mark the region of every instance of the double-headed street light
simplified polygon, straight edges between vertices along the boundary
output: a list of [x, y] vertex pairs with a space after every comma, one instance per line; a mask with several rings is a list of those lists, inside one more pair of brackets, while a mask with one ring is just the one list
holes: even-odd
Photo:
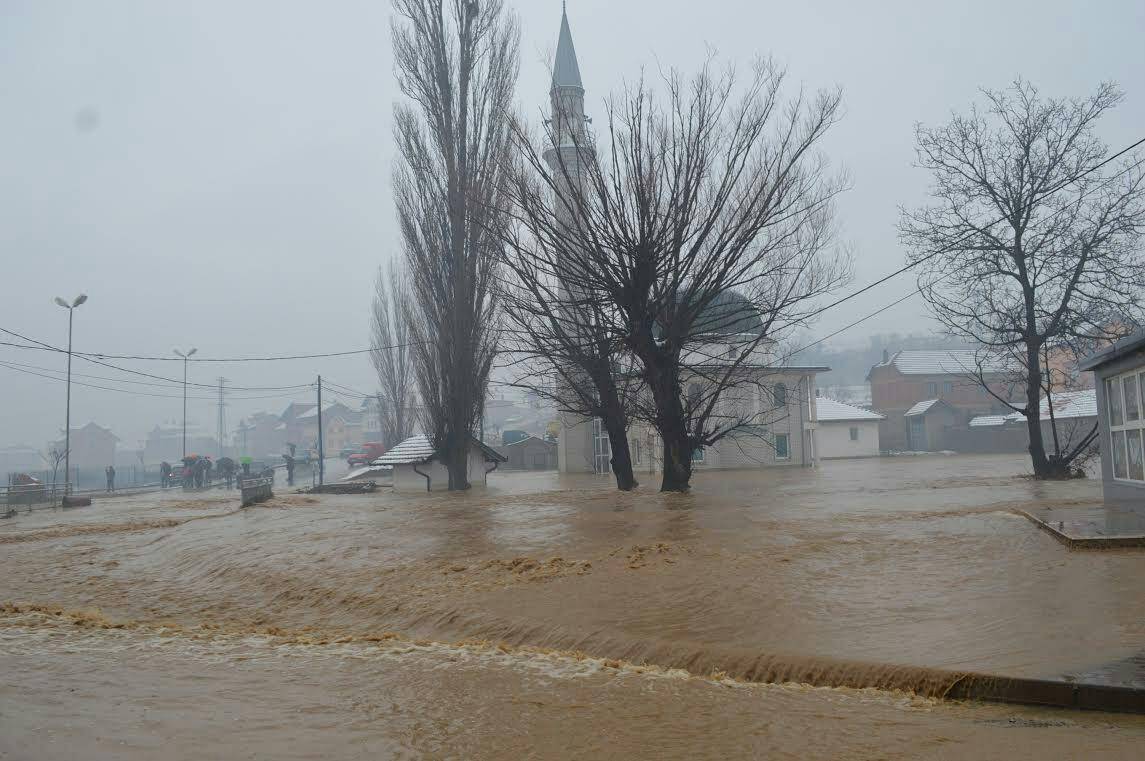
[[70, 303], [59, 296], [54, 299], [55, 303], [69, 311], [69, 323], [67, 357], [66, 409], [65, 432], [65, 495], [69, 494], [70, 462], [70, 389], [72, 346], [72, 330], [74, 309], [86, 302], [87, 298], [86, 294], [80, 294]]
[[174, 353], [183, 359], [184, 363], [183, 394], [183, 420], [182, 441], [183, 459], [185, 460], [187, 455], [186, 438], [186, 428], [187, 416], [186, 412], [187, 400], [187, 367], [188, 359], [196, 353], [197, 348], [191, 348], [188, 352], [184, 353], [178, 349], [173, 349]]

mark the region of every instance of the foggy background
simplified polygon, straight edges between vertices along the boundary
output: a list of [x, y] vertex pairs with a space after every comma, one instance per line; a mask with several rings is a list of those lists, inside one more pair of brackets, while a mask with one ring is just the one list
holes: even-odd
[[[67, 315], [51, 299], [87, 293], [91, 300], [76, 311], [75, 350], [170, 356], [173, 347], [197, 347], [203, 357], [335, 352], [367, 347], [374, 271], [399, 250], [389, 183], [392, 163], [391, 109], [396, 93], [389, 46], [389, 4], [383, 0], [323, 2], [68, 2], [0, 0], [0, 251], [3, 257], [0, 326], [61, 347], [67, 343]], [[772, 54], [808, 89], [842, 85], [846, 114], [823, 144], [835, 165], [848, 168], [854, 187], [839, 200], [840, 238], [854, 246], [856, 288], [905, 263], [894, 232], [899, 206], [923, 203], [929, 176], [914, 166], [913, 123], [938, 124], [978, 99], [977, 87], [1003, 88], [1020, 74], [1054, 97], [1087, 95], [1101, 80], [1118, 80], [1128, 97], [1098, 128], [1114, 151], [1141, 137], [1145, 127], [1145, 2], [968, 2], [957, 4], [819, 2], [814, 4], [663, 0], [572, 0], [568, 10], [591, 116], [602, 117], [601, 99], [647, 67], [696, 68], [712, 45], [723, 59], [747, 64], [755, 54]], [[133, 449], [155, 423], [182, 420], [180, 387], [129, 385], [143, 380], [76, 359], [73, 380], [163, 395], [154, 397], [73, 386], [72, 425], [98, 421]], [[64, 383], [0, 367], [0, 443], [41, 447], [64, 426]], [[338, 358], [267, 363], [190, 364], [191, 381], [209, 383], [222, 374], [235, 386], [285, 386], [312, 382], [317, 374], [367, 393], [377, 386], [367, 354]], [[555, 48], [561, 9], [558, 0], [517, 0], [522, 29], [520, 108], [535, 124], [548, 102], [547, 58]], [[835, 345], [863, 344], [872, 332], [920, 332], [933, 329], [917, 296], [831, 341]], [[820, 337], [890, 302], [916, 284], [908, 273], [822, 316], [811, 334]], [[235, 391], [228, 406], [228, 429], [256, 409], [279, 413], [290, 400], [313, 401], [313, 393]], [[0, 346], [0, 360], [63, 371], [64, 355]], [[187, 417], [213, 435], [216, 415], [211, 391], [194, 387]], [[179, 362], [112, 362], [166, 377], [182, 378]]]

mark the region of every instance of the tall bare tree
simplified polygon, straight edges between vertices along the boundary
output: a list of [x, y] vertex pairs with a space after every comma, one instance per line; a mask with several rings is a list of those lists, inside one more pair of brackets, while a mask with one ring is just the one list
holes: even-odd
[[1002, 399], [1026, 418], [1033, 470], [1037, 477], [1062, 477], [1081, 450], [1074, 446], [1047, 454], [1041, 424], [1041, 396], [1054, 385], [1045, 360], [1079, 342], [1112, 340], [1127, 331], [1138, 313], [1145, 272], [1139, 244], [1145, 223], [1145, 181], [1137, 163], [1107, 163], [1108, 149], [1093, 133], [1098, 120], [1123, 98], [1115, 84], [1103, 84], [1088, 98], [1044, 99], [1033, 85], [1020, 80], [1004, 91], [984, 91], [986, 104], [939, 127], [916, 127], [919, 164], [933, 173], [932, 204], [903, 214], [900, 231], [910, 262], [920, 265], [919, 284], [932, 313], [950, 333], [979, 343], [992, 363], [1005, 362], [1017, 368], [1023, 400]]
[[400, 90], [411, 102], [395, 106], [395, 131], [401, 159], [393, 180], [412, 295], [405, 312], [412, 332], [414, 365], [425, 427], [448, 470], [450, 489], [468, 489], [468, 451], [474, 430], [483, 413], [489, 375], [496, 350], [495, 278], [504, 214], [504, 174], [507, 164], [508, 128], [518, 67], [519, 32], [516, 18], [505, 10], [501, 0], [393, 0], [396, 17], [391, 29]]
[[623, 337], [614, 330], [615, 322], [601, 314], [603, 306], [584, 299], [570, 297], [570, 289], [551, 273], [559, 271], [561, 248], [539, 245], [553, 221], [542, 208], [529, 201], [545, 191], [527, 172], [518, 174], [513, 193], [524, 200], [518, 211], [523, 224], [506, 238], [506, 274], [501, 297], [506, 325], [505, 354], [512, 358], [511, 384], [527, 389], [554, 404], [560, 413], [578, 418], [600, 418], [609, 437], [611, 469], [619, 489], [626, 491], [638, 486], [628, 440], [629, 414], [641, 389], [640, 378], [624, 349]]
[[572, 285], [566, 298], [610, 321], [623, 351], [635, 357], [648, 402], [646, 414], [664, 442], [662, 491], [689, 489], [693, 452], [752, 424], [753, 415], [728, 412], [739, 405], [719, 403], [733, 389], [758, 382], [756, 370], [775, 364], [779, 339], [811, 317], [816, 299], [842, 284], [850, 274], [844, 257], [828, 250], [832, 237], [832, 200], [845, 185], [815, 148], [839, 114], [840, 93], [826, 92], [787, 100], [781, 94], [785, 73], [763, 60], [742, 82], [731, 69], [716, 73], [711, 61], [689, 80], [677, 72], [666, 73], [664, 103], [643, 81], [608, 103], [604, 142], [591, 155], [606, 154], [581, 166], [562, 161], [550, 171], [539, 150], [520, 139], [523, 157], [540, 180], [544, 193], [515, 192], [517, 219], [553, 220], [531, 231], [542, 239], [537, 247], [553, 252], [550, 277]]
[[414, 368], [410, 326], [403, 313], [410, 297], [408, 283], [400, 266], [392, 262], [387, 272], [379, 268], [375, 283], [375, 294], [372, 307], [372, 346], [371, 359], [377, 373], [380, 391], [377, 399], [382, 442], [387, 448], [391, 448], [410, 436], [415, 420]]

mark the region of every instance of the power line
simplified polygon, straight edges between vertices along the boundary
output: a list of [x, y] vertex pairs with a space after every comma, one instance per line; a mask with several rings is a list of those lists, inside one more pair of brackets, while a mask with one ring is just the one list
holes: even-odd
[[[165, 377], [106, 363], [81, 353], [73, 351], [73, 355], [92, 363], [122, 372], [163, 381], [174, 386], [183, 387], [183, 380]], [[24, 346], [2, 342], [5, 345], [15, 346], [19, 348], [36, 348], [58, 352], [66, 353], [65, 350], [8, 329], [0, 327], [0, 331], [37, 345], [35, 346]], [[275, 387], [253, 386], [244, 387], [232, 386], [234, 390], [256, 391], [279, 390], [286, 390], [306, 388], [313, 384], [295, 384], [297, 385]], [[186, 385], [208, 388], [216, 388], [211, 384], [205, 384], [188, 381]], [[120, 380], [112, 378], [102, 378], [106, 380]], [[124, 380], [120, 382], [132, 382]]]
[[325, 378], [323, 382], [325, 385], [336, 389], [348, 395], [363, 399], [372, 399], [377, 395], [359, 391], [350, 387], [338, 384], [329, 380], [329, 378]]
[[[133, 389], [118, 388], [72, 380], [72, 384], [97, 389], [148, 397], [176, 399], [183, 399], [182, 395], [161, 394]], [[29, 366], [12, 363], [0, 360], [0, 366], [13, 371], [61, 382], [66, 382], [65, 378], [43, 372], [25, 369]], [[293, 393], [236, 397], [231, 397], [236, 400], [253, 400], [294, 398], [306, 392], [305, 388]], [[216, 398], [204, 396], [199, 397], [189, 396], [188, 399], [211, 401]], [[59, 373], [61, 371], [47, 371]]]
[[[977, 231], [971, 231], [952, 242], [914, 261], [815, 311], [802, 319], [808, 320], [853, 298], [935, 257], [952, 250], [977, 234]], [[1066, 186], [1083, 178], [1139, 146], [1145, 143], [1144, 137], [1119, 152], [1079, 174], [1065, 180], [1042, 194], [1047, 195], [1054, 193]], [[982, 226], [987, 228], [1007, 220], [1004, 215]], [[1112, 175], [1109, 180], [1142, 163], [1138, 161]]]

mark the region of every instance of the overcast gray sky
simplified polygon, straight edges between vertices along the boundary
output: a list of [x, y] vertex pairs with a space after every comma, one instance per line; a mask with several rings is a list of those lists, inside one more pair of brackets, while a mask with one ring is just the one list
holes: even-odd
[[[0, 326], [61, 346], [66, 342], [66, 315], [51, 299], [86, 292], [91, 299], [76, 312], [76, 350], [170, 356], [172, 348], [196, 346], [204, 357], [338, 351], [366, 347], [373, 272], [398, 249], [389, 181], [393, 155], [389, 116], [396, 95], [389, 46], [389, 4], [383, 0], [80, 1], [0, 0], [0, 248], [3, 263]], [[903, 264], [895, 232], [898, 205], [922, 202], [929, 178], [913, 165], [913, 123], [937, 123], [976, 100], [978, 87], [1003, 87], [1019, 74], [1054, 96], [1088, 94], [1101, 80], [1116, 79], [1127, 92], [1127, 101], [1101, 124], [1102, 137], [1116, 149], [1145, 135], [1145, 3], [1135, 0], [1093, 2], [758, 2], [658, 0], [571, 0], [568, 11], [591, 113], [600, 113], [600, 99], [648, 66], [696, 67], [709, 45], [734, 62], [769, 53], [788, 66], [792, 80], [813, 88], [842, 85], [847, 113], [824, 146], [834, 161], [850, 170], [854, 187], [839, 203], [843, 238], [855, 246], [857, 286]], [[63, 424], [63, 383], [0, 367], [0, 443], [42, 446]], [[156, 398], [81, 387], [73, 389], [73, 426], [95, 419], [133, 448], [153, 424], [182, 417], [177, 387], [135, 386]], [[264, 364], [191, 365], [192, 380], [208, 384], [220, 373], [239, 386], [283, 386], [310, 382], [317, 373], [366, 392], [375, 386], [367, 357]], [[547, 98], [546, 58], [554, 50], [560, 15], [559, 0], [510, 0], [523, 21], [521, 108], [534, 117]], [[896, 298], [914, 283], [906, 275], [823, 317], [815, 332], [820, 336]], [[853, 342], [874, 331], [927, 329], [922, 305], [914, 299], [838, 339]], [[63, 356], [0, 346], [0, 361], [62, 370]], [[280, 410], [289, 398], [232, 400], [229, 422], [257, 409]], [[130, 377], [77, 360], [73, 371], [120, 380], [75, 379], [124, 389]], [[193, 398], [189, 416], [214, 432], [215, 408], [207, 398]], [[182, 373], [177, 363], [121, 363], [170, 378]], [[273, 392], [235, 391], [234, 397], [267, 396]]]

